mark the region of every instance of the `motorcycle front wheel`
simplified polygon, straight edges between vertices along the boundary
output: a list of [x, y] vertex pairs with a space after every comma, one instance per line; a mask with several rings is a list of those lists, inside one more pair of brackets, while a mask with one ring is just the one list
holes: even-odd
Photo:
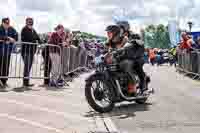
[[114, 93], [112, 87], [111, 88], [109, 84], [103, 77], [99, 76], [94, 77], [96, 78], [91, 78], [93, 79], [86, 82], [85, 91], [85, 96], [88, 103], [94, 110], [100, 113], [104, 113], [112, 111], [113, 107], [114, 109], [113, 95]]

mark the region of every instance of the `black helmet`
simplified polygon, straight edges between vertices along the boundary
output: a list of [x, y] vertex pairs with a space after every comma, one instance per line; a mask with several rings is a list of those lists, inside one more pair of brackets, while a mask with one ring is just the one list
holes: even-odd
[[109, 25], [106, 29], [107, 32], [112, 32], [113, 34], [113, 38], [110, 40], [114, 43], [117, 43], [121, 41], [122, 40], [122, 36], [121, 29], [119, 26], [115, 25]]
[[113, 34], [120, 32], [120, 27], [116, 25], [111, 25], [107, 26], [105, 31], [115, 33]]
[[127, 32], [130, 30], [130, 23], [129, 25], [128, 21], [118, 21], [117, 24], [119, 26], [122, 28], [123, 28], [124, 31]]

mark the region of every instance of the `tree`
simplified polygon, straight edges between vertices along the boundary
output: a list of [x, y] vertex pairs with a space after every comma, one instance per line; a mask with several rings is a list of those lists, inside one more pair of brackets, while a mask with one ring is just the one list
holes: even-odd
[[146, 47], [157, 48], [168, 48], [170, 47], [169, 43], [170, 45], [169, 35], [167, 27], [166, 27], [162, 24], [160, 24], [156, 26], [154, 25], [149, 25], [149, 26], [145, 28], [145, 45]]

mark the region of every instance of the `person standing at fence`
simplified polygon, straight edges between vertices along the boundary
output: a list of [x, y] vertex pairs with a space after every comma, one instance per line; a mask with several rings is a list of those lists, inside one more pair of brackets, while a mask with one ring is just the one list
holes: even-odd
[[182, 41], [180, 46], [181, 50], [185, 50], [189, 51], [191, 48], [193, 42], [192, 39], [190, 39], [188, 34], [185, 32], [183, 32], [181, 36], [182, 36]]
[[[44, 81], [44, 85], [47, 86], [49, 85], [50, 81], [50, 75], [52, 64], [50, 56], [50, 53], [49, 46], [45, 46], [45, 47], [42, 51], [42, 55], [44, 62], [44, 77], [45, 77]], [[48, 36], [47, 43], [50, 38], [52, 33], [49, 33]]]
[[2, 76], [2, 78], [0, 78], [0, 80], [3, 86], [1, 87], [5, 88], [7, 86], [7, 82], [8, 78], [7, 77], [9, 74], [10, 60], [12, 49], [14, 44], [18, 39], [18, 34], [16, 30], [14, 28], [10, 26], [10, 19], [8, 18], [3, 18], [2, 21], [2, 23], [0, 27], [0, 76]]
[[64, 82], [62, 78], [61, 77], [62, 68], [61, 63], [62, 50], [62, 46], [66, 46], [67, 45], [65, 41], [65, 37], [64, 26], [60, 24], [55, 28], [55, 31], [57, 32], [52, 33], [51, 37], [50, 38], [48, 43], [56, 46], [49, 46], [51, 47], [50, 50], [50, 56], [52, 64], [51, 73], [51, 81], [50, 85], [53, 86], [63, 86], [64, 84]]
[[71, 30], [66, 28], [65, 31], [65, 38], [64, 36], [66, 44], [65, 47], [69, 47], [71, 44], [72, 39], [72, 35], [70, 31]]
[[41, 43], [39, 36], [33, 27], [34, 22], [33, 19], [34, 18], [27, 18], [26, 20], [26, 24], [23, 28], [21, 32], [21, 36], [22, 46], [21, 54], [24, 62], [24, 74], [23, 85], [27, 87], [33, 86], [33, 84], [29, 84], [29, 76], [32, 66], [34, 58], [35, 52], [36, 54], [37, 46], [37, 42]]

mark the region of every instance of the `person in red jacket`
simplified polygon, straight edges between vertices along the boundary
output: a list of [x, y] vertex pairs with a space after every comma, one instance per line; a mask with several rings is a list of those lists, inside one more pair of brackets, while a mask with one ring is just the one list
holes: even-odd
[[156, 64], [155, 63], [156, 56], [155, 51], [154, 49], [150, 49], [149, 52], [149, 59], [152, 65]]
[[183, 49], [189, 50], [193, 47], [192, 46], [193, 41], [192, 40], [186, 32], [183, 32], [181, 36], [182, 36], [182, 41], [180, 47], [180, 49], [185, 50]]
[[52, 47], [51, 45], [49, 49], [50, 51], [50, 56], [52, 64], [51, 73], [52, 77], [51, 78], [51, 86], [59, 86], [57, 85], [63, 86], [64, 82], [61, 78], [61, 74], [62, 70], [61, 65], [62, 61], [61, 63], [62, 50], [63, 46], [66, 46], [65, 37], [64, 26], [60, 24], [55, 28], [55, 31], [57, 32], [52, 33], [52, 34], [48, 42], [50, 44], [52, 44]]

